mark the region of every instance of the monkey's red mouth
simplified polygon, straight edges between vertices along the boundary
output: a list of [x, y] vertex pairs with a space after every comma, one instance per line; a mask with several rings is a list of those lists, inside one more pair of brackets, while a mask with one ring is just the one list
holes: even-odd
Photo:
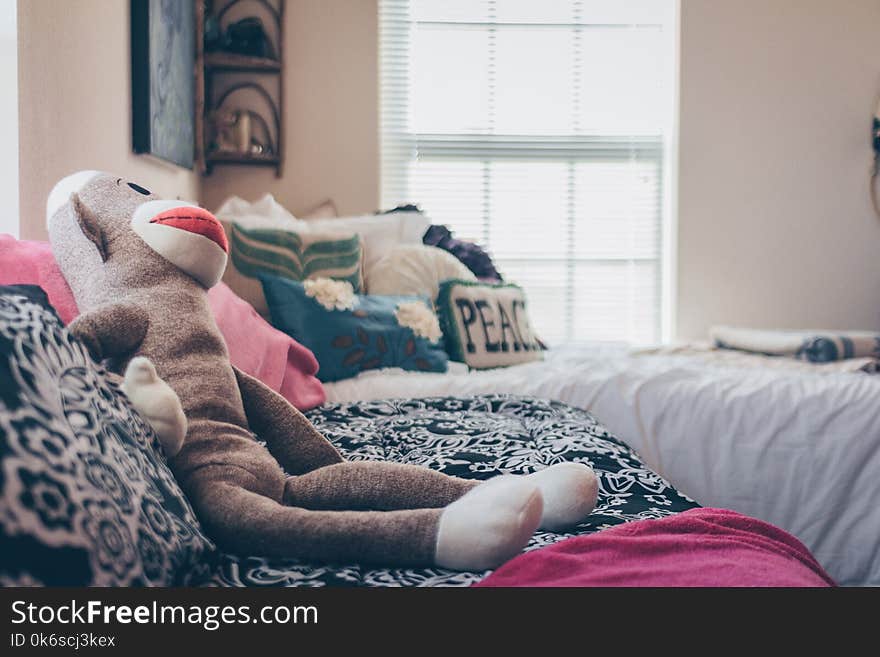
[[201, 235], [213, 241], [227, 253], [229, 252], [228, 240], [221, 223], [208, 211], [202, 208], [193, 206], [181, 206], [164, 211], [152, 218], [150, 223], [174, 227], [192, 233]]

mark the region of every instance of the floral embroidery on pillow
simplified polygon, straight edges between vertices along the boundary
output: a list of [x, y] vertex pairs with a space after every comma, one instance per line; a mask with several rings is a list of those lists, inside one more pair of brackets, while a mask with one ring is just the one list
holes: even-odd
[[436, 343], [443, 336], [437, 316], [422, 301], [399, 302], [395, 311], [395, 317], [400, 325], [410, 329], [418, 336]]
[[306, 295], [314, 299], [328, 310], [349, 310], [355, 307], [357, 302], [353, 287], [348, 281], [343, 281], [326, 278], [316, 278], [303, 281], [303, 287]]

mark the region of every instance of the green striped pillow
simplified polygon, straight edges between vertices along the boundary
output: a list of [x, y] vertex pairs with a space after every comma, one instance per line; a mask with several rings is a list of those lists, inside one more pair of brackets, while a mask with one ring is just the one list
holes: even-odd
[[272, 274], [298, 281], [321, 277], [349, 281], [357, 294], [363, 290], [362, 260], [363, 251], [360, 237], [356, 234], [322, 234], [300, 233], [278, 229], [256, 228], [246, 228], [234, 223], [224, 223], [230, 245], [230, 257], [223, 280], [236, 294], [252, 304], [260, 314], [269, 317], [269, 312], [258, 276], [262, 273]]

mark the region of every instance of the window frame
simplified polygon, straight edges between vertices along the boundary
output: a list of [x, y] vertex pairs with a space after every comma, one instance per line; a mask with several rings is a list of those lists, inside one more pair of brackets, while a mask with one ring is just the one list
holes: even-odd
[[[677, 97], [677, 77], [678, 1], [671, 2], [669, 21], [664, 23], [636, 23], [635, 27], [662, 27], [670, 54], [667, 59], [670, 100], [669, 117], [659, 134], [605, 135], [573, 134], [545, 135], [517, 135], [492, 133], [429, 133], [404, 131], [399, 128], [408, 122], [400, 117], [409, 111], [408, 67], [401, 57], [386, 57], [384, 51], [389, 24], [383, 17], [383, 5], [401, 6], [401, 0], [380, 0], [380, 42], [379, 46], [380, 100], [380, 199], [383, 207], [420, 200], [409, 198], [407, 167], [420, 160], [431, 161], [445, 159], [488, 163], [492, 161], [550, 161], [565, 164], [570, 172], [577, 163], [633, 160], [656, 167], [657, 183], [658, 234], [655, 255], [648, 257], [609, 258], [579, 257], [569, 252], [565, 258], [495, 257], [502, 272], [505, 261], [564, 263], [567, 271], [566, 314], [572, 314], [573, 274], [574, 265], [580, 263], [620, 262], [654, 262], [657, 305], [654, 332], [660, 342], [668, 341], [674, 331], [673, 305], [674, 301], [673, 273], [675, 269], [674, 177], [677, 154], [675, 148]], [[410, 30], [418, 23], [490, 27], [496, 23], [457, 21], [417, 21], [410, 18], [401, 18], [399, 9], [395, 12], [400, 22], [394, 30], [393, 49], [409, 48]], [[482, 245], [491, 249], [489, 234], [462, 236], [479, 240]], [[573, 202], [570, 197], [566, 220], [569, 225], [575, 220]], [[568, 316], [566, 322], [570, 333], [575, 330], [572, 317]], [[490, 220], [486, 215], [483, 220], [484, 232], [488, 231]], [[585, 27], [578, 23], [564, 23], [570, 28]], [[530, 23], [516, 23], [516, 27], [529, 27]]]

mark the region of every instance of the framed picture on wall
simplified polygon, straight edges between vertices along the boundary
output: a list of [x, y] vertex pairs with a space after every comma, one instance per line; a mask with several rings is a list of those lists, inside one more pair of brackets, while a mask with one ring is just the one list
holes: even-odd
[[132, 111], [134, 152], [149, 154], [191, 169], [194, 162], [195, 125], [194, 108], [195, 18], [194, 3], [181, 0], [131, 0]]

